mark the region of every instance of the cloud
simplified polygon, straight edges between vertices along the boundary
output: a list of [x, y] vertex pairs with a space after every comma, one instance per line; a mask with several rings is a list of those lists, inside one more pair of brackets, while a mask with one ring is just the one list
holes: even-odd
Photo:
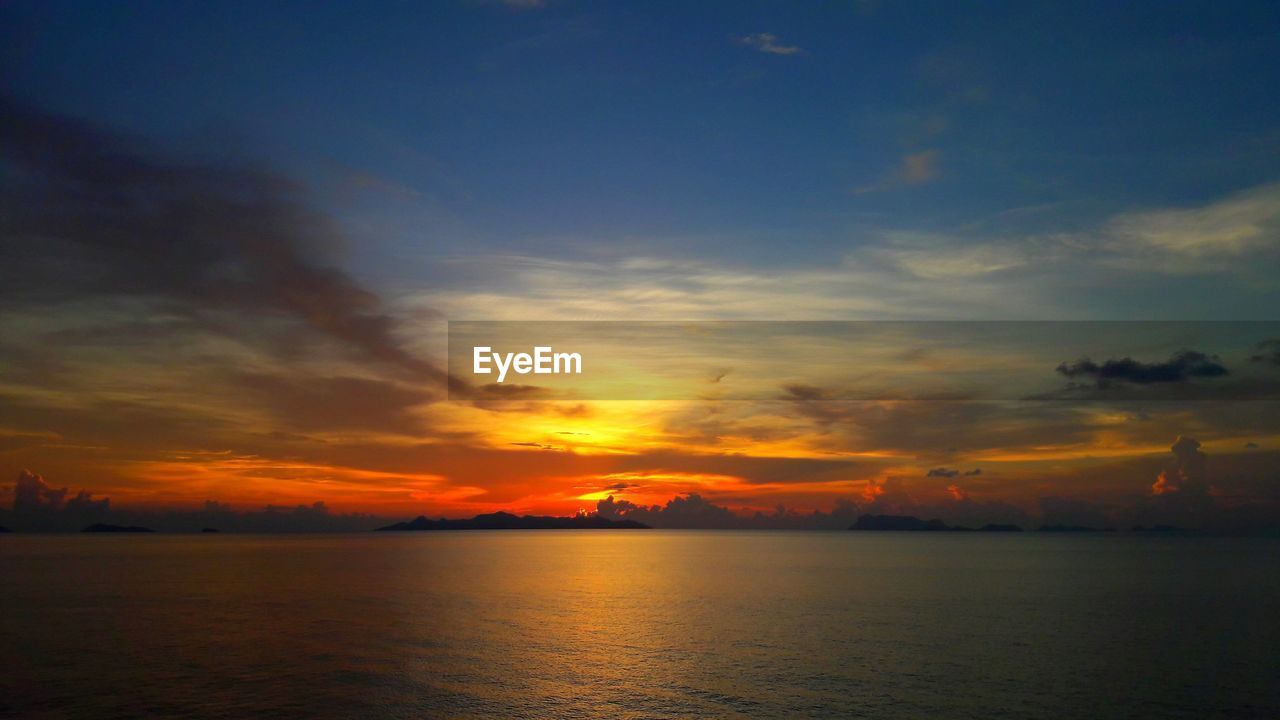
[[608, 519], [631, 519], [656, 528], [687, 529], [845, 529], [855, 521], [859, 513], [857, 504], [845, 499], [838, 500], [831, 511], [794, 512], [779, 504], [772, 513], [757, 512], [750, 514], [737, 513], [729, 508], [710, 501], [697, 494], [690, 494], [685, 496], [675, 496], [663, 505], [644, 506], [610, 496], [597, 502], [597, 514]]
[[110, 510], [109, 498], [95, 498], [88, 491], [82, 490], [70, 497], [68, 488], [52, 488], [42, 476], [29, 470], [21, 470], [12, 489], [12, 509], [5, 521], [15, 529], [44, 530], [57, 530], [73, 524], [77, 530], [84, 525], [104, 518]]
[[943, 467], [929, 469], [925, 477], [933, 477], [952, 478], [962, 476], [971, 477], [981, 475], [982, 471], [979, 467], [972, 470], [962, 472], [962, 471], [954, 469], [950, 469]]
[[787, 399], [802, 401], [820, 401], [832, 399], [832, 395], [829, 390], [815, 386], [803, 384], [788, 384], [783, 387]]
[[24, 470], [18, 475], [13, 494], [13, 508], [15, 512], [27, 513], [32, 512], [44, 512], [61, 510], [68, 492], [67, 488], [55, 489], [50, 487], [45, 481], [43, 477], [28, 470]]
[[274, 420], [273, 426], [306, 432], [352, 430], [383, 431], [411, 435], [423, 432], [422, 419], [413, 413], [414, 407], [430, 401], [431, 395], [419, 388], [385, 380], [355, 377], [242, 372], [231, 374], [228, 380], [242, 391], [253, 406], [264, 408], [270, 412]]
[[[1216, 319], [1227, 317], [1263, 319], [1280, 285], [1271, 269], [1280, 258], [1263, 245], [1242, 255], [1190, 262], [1180, 254], [1118, 241], [1111, 221], [1128, 216], [1122, 213], [1068, 232], [1050, 231], [1005, 235], [971, 229], [961, 233], [924, 232], [917, 228], [876, 225], [874, 220], [847, 235], [842, 255], [799, 258], [767, 268], [723, 257], [714, 263], [673, 253], [663, 256], [601, 253], [590, 258], [575, 250], [569, 257], [489, 255], [443, 260], [438, 287], [420, 292], [414, 301], [446, 313], [498, 319], [574, 319], [586, 317], [621, 319], [981, 319], [1115, 319], [1137, 317], [1159, 320]], [[701, 240], [695, 237], [649, 237], [653, 246], [691, 247]], [[1231, 204], [1234, 196], [1226, 196], [1199, 209]], [[1216, 275], [1227, 270], [1237, 275], [1226, 283]], [[1203, 278], [1204, 283], [1186, 282], [1189, 276]]]
[[931, 149], [905, 155], [901, 159], [898, 166], [880, 181], [853, 189], [854, 194], [864, 194], [923, 184], [931, 182], [940, 176], [938, 151]]
[[710, 502], [695, 493], [684, 497], [675, 496], [664, 506], [643, 507], [626, 500], [616, 500], [611, 496], [597, 502], [597, 512], [600, 516], [611, 519], [633, 519], [653, 527], [666, 528], [729, 528], [742, 526], [743, 520], [727, 508]]
[[756, 33], [744, 36], [738, 39], [739, 43], [753, 48], [764, 53], [787, 56], [804, 52], [800, 47], [780, 44], [778, 37], [771, 33]]
[[52, 488], [40, 475], [24, 469], [19, 475], [12, 491], [13, 501], [11, 511], [0, 510], [0, 523], [17, 530], [39, 532], [77, 532], [95, 521], [121, 525], [138, 525], [164, 532], [197, 532], [206, 527], [233, 532], [346, 532], [371, 530], [387, 523], [391, 518], [359, 513], [335, 513], [323, 502], [290, 506], [267, 505], [260, 510], [234, 510], [231, 506], [212, 500], [195, 509], [134, 510], [111, 508], [110, 498], [96, 498], [84, 489], [69, 497], [67, 488]]
[[977, 279], [1007, 270], [1024, 270], [1034, 257], [1024, 249], [1006, 244], [983, 244], [958, 248], [943, 237], [917, 234], [893, 233], [890, 245], [877, 251], [879, 257], [913, 277], [925, 280]]
[[1250, 189], [1209, 204], [1192, 208], [1176, 208], [1121, 214], [1107, 224], [1108, 245], [1113, 249], [1161, 262], [1172, 268], [1193, 268], [1199, 266], [1220, 266], [1221, 261], [1280, 248], [1280, 182]]
[[341, 241], [336, 224], [311, 206], [302, 188], [287, 179], [245, 163], [197, 159], [162, 153], [121, 135], [84, 122], [37, 111], [0, 98], [0, 142], [8, 172], [3, 194], [2, 246], [7, 260], [0, 268], [0, 297], [10, 303], [46, 308], [62, 303], [147, 302], [178, 318], [264, 348], [283, 333], [264, 330], [285, 320], [347, 353], [421, 379], [444, 380], [442, 371], [408, 351], [396, 335], [396, 320], [383, 308], [381, 299], [342, 270], [322, 260], [327, 248]]
[[1104, 388], [1113, 382], [1129, 383], [1141, 385], [1184, 382], [1196, 378], [1214, 378], [1228, 375], [1228, 370], [1216, 356], [1190, 350], [1185, 350], [1174, 354], [1167, 362], [1144, 363], [1127, 357], [1116, 360], [1108, 360], [1099, 364], [1087, 358], [1083, 358], [1071, 364], [1062, 363], [1056, 368], [1057, 372], [1069, 378], [1092, 377], [1099, 388]]
[[1191, 438], [1179, 436], [1170, 449], [1174, 455], [1174, 460], [1157, 478], [1151, 488], [1153, 496], [1180, 493], [1207, 496], [1209, 491], [1209, 483], [1207, 477], [1207, 455], [1200, 451], [1201, 443]]
[[1257, 352], [1249, 358], [1251, 362], [1266, 363], [1276, 365], [1280, 365], [1280, 338], [1273, 338], [1258, 343], [1255, 348]]
[[869, 514], [911, 515], [923, 519], [939, 518], [948, 524], [970, 527], [978, 527], [991, 523], [1027, 525], [1030, 519], [1026, 510], [1005, 501], [975, 499], [968, 490], [954, 484], [949, 485], [941, 497], [935, 492], [929, 494], [912, 492], [903, 478], [891, 475], [880, 482], [868, 484], [875, 490], [863, 494], [863, 502], [859, 504], [859, 512]]
[[911, 185], [925, 183], [934, 179], [939, 175], [937, 166], [938, 154], [935, 150], [927, 150], [917, 153], [909, 154], [903, 157], [899, 173], [904, 183]]

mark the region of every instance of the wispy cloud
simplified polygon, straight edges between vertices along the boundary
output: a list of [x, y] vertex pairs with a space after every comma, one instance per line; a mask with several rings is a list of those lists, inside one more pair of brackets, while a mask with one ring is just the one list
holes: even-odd
[[1172, 270], [1188, 270], [1220, 265], [1227, 261], [1262, 252], [1274, 252], [1280, 248], [1280, 182], [1247, 190], [1209, 204], [1190, 208], [1172, 208], [1123, 214], [1112, 219], [1105, 229], [1110, 250], [1158, 264]]
[[753, 33], [737, 39], [739, 43], [753, 48], [761, 52], [778, 55], [795, 55], [804, 51], [798, 46], [782, 44], [777, 36], [771, 33]]
[[932, 149], [904, 155], [896, 167], [880, 181], [854, 189], [854, 194], [863, 194], [902, 187], [919, 185], [928, 183], [940, 177], [939, 156], [937, 151]]

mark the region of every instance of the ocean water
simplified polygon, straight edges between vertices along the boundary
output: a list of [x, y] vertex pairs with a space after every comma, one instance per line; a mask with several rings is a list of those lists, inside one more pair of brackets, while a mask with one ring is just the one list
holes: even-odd
[[481, 531], [317, 536], [0, 536], [0, 715], [29, 718], [158, 717], [484, 718], [844, 717], [895, 718], [1280, 718], [1280, 541], [1115, 535], [619, 531]]

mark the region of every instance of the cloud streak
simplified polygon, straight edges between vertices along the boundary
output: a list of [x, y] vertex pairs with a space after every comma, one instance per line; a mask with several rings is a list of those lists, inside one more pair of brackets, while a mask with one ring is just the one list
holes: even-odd
[[301, 187], [279, 176], [243, 163], [205, 161], [164, 154], [121, 135], [84, 122], [37, 111], [6, 99], [0, 99], [0, 136], [10, 181], [5, 183], [2, 234], [6, 262], [0, 270], [0, 294], [7, 302], [37, 305], [128, 299], [152, 303], [167, 312], [252, 343], [265, 326], [289, 320], [346, 352], [419, 379], [442, 381], [440, 369], [410, 353], [396, 336], [396, 320], [383, 308], [381, 299], [342, 270], [321, 260], [325, 248], [341, 240], [335, 224], [310, 206]]
[[739, 38], [738, 42], [762, 53], [785, 56], [795, 55], [804, 51], [797, 46], [783, 44], [777, 36], [771, 33], [764, 32], [751, 34]]

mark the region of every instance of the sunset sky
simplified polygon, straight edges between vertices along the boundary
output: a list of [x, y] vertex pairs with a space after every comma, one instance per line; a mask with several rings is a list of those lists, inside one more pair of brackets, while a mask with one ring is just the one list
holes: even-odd
[[[268, 505], [393, 517], [596, 511], [672, 525], [841, 526], [861, 512], [902, 512], [962, 523], [1173, 524], [1247, 528], [1280, 524], [1280, 5], [1273, 3], [989, 3], [981, 14], [955, 3], [611, 3], [463, 0], [418, 4], [9, 2], [0, 7], [0, 253], [0, 503], [14, 524], [25, 516], [119, 512], [257, 511]], [[548, 321], [1156, 321], [1133, 326], [1048, 324], [998, 343], [976, 325], [877, 325], [880, 335], [856, 349], [758, 341], [749, 336], [715, 360], [678, 338], [633, 349], [669, 348], [674, 368], [706, 389], [641, 375], [657, 400], [585, 391], [572, 399], [506, 392], [445, 376], [448, 320]], [[936, 393], [945, 378], [964, 378], [960, 394]], [[794, 362], [771, 365], [781, 348], [797, 349]], [[747, 400], [716, 395], [747, 387]]]

